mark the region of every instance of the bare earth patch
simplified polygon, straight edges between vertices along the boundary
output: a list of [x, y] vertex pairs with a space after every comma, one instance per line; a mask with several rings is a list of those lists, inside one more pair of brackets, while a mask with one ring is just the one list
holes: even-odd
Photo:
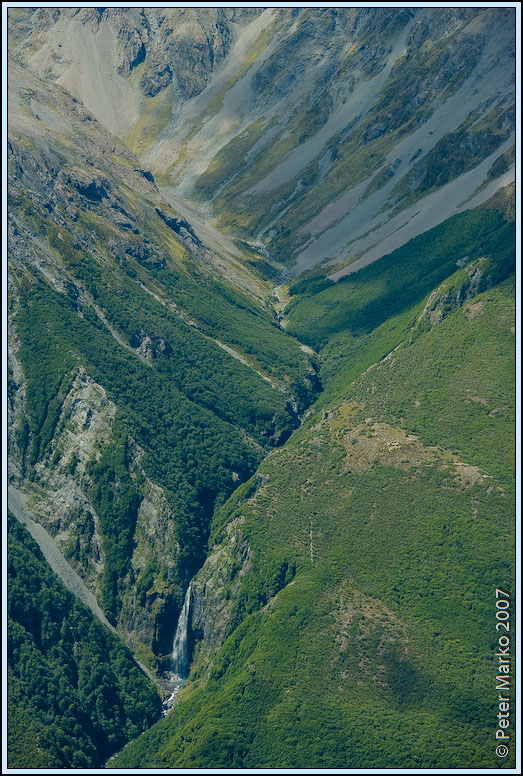
[[479, 316], [483, 311], [483, 301], [480, 300], [472, 304], [467, 305], [463, 309], [463, 311], [468, 320], [473, 320]]
[[400, 428], [396, 428], [384, 423], [375, 423], [371, 425], [360, 424], [349, 430], [335, 432], [335, 437], [345, 447], [346, 457], [344, 464], [344, 471], [351, 471], [362, 472], [367, 471], [377, 464], [393, 466], [404, 469], [434, 461], [438, 452], [437, 448], [424, 446], [415, 435], [409, 435]]
[[[462, 462], [456, 454], [438, 447], [424, 445], [416, 435], [408, 433], [403, 429], [384, 423], [373, 423], [371, 418], [351, 426], [350, 421], [365, 407], [360, 403], [346, 402], [335, 412], [326, 414], [317, 429], [327, 428], [332, 438], [342, 445], [346, 454], [341, 471], [362, 473], [377, 465], [385, 465], [405, 470], [440, 461], [442, 469], [448, 469], [450, 474], [460, 488], [470, 488], [477, 484], [482, 484], [489, 476], [476, 466]], [[476, 396], [470, 399], [483, 405], [487, 401]]]

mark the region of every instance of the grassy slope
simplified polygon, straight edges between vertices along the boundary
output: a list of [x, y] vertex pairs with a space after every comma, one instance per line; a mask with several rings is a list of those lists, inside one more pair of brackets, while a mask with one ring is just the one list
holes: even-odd
[[[252, 551], [252, 571], [244, 577], [236, 603], [236, 625], [207, 671], [197, 654], [191, 681], [184, 700], [173, 714], [126, 747], [113, 764], [118, 767], [500, 767], [492, 743], [492, 700], [493, 654], [497, 636], [493, 626], [494, 588], [512, 586], [513, 482], [513, 288], [510, 278], [483, 291], [468, 288], [466, 267], [446, 280], [429, 302], [428, 296], [368, 331], [341, 337], [323, 352], [337, 361], [326, 364], [327, 385], [313, 415], [283, 448], [270, 454], [252, 481], [234, 495], [215, 519], [213, 539], [218, 547], [229, 540], [225, 526], [237, 519]], [[379, 360], [400, 343], [405, 343], [387, 360]], [[488, 268], [496, 284], [495, 261]]]

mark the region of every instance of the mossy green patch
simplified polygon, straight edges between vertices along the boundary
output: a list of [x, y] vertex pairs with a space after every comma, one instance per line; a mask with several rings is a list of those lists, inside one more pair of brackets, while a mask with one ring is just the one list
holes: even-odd
[[126, 138], [126, 142], [135, 153], [143, 154], [151, 146], [153, 142], [159, 138], [168, 125], [171, 119], [174, 105], [174, 95], [171, 88], [161, 90], [155, 97], [144, 97], [144, 108], [139, 120], [130, 131]]

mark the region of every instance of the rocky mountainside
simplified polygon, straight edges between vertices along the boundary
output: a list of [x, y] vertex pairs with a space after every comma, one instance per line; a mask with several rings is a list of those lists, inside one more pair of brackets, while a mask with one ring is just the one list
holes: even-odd
[[97, 8], [23, 8], [11, 10], [9, 16], [10, 47], [37, 72], [51, 80], [56, 80], [78, 98], [116, 135], [123, 137], [142, 115], [148, 98], [153, 98], [168, 88], [171, 108], [198, 94], [208, 83], [214, 70], [228, 54], [236, 38], [235, 31], [261, 12], [255, 9]]
[[[13, 519], [10, 616], [11, 754], [13, 767], [96, 767], [129, 740], [110, 768], [499, 767], [491, 740], [492, 590], [513, 585], [513, 386], [515, 207], [514, 9], [468, 8], [10, 8], [9, 20], [9, 285], [8, 422], [10, 511], [29, 530], [43, 554]], [[159, 722], [159, 702], [144, 672], [170, 697]], [[103, 652], [98, 690], [88, 677]]]
[[334, 278], [372, 261], [464, 208], [478, 205], [514, 178], [514, 9], [467, 8], [310, 9], [181, 9], [21, 10], [12, 16], [13, 47], [28, 65], [65, 85], [112, 131], [123, 137], [174, 195], [196, 199], [215, 217], [220, 228], [260, 244], [296, 274], [326, 261]]

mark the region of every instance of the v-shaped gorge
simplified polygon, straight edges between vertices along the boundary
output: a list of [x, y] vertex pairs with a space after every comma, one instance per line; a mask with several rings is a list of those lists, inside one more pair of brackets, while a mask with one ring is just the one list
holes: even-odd
[[[227, 260], [213, 254], [184, 219], [171, 210], [124, 146], [95, 124], [84, 129], [87, 114], [65, 94], [31, 76], [13, 61], [10, 65], [12, 110], [11, 159], [11, 237], [13, 421], [13, 483], [25, 483], [29, 500], [53, 535], [59, 534], [72, 562], [98, 591], [110, 621], [133, 623], [136, 646], [148, 663], [172, 642], [172, 619], [181, 608], [187, 582], [203, 561], [210, 518], [215, 507], [252, 473], [267, 450], [287, 439], [318, 388], [312, 352], [281, 331], [266, 302], [272, 288], [251, 269], [260, 258], [244, 251]], [[68, 117], [70, 125], [59, 134], [48, 128], [38, 116], [39, 104]], [[241, 277], [238, 288], [227, 276], [226, 260]]]
[[[115, 767], [452, 767], [498, 765], [489, 740], [490, 593], [512, 580], [514, 227], [510, 50], [510, 12], [472, 9], [332, 10], [142, 9], [14, 11], [11, 17], [10, 106], [10, 284], [9, 421], [11, 509], [32, 531], [51, 566], [77, 585], [76, 594], [120, 636], [176, 708], [108, 764]], [[14, 570], [11, 756], [16, 767], [96, 766], [159, 717], [157, 699], [143, 673], [142, 707], [129, 690], [126, 648], [103, 669], [120, 687], [117, 704], [125, 733], [114, 734], [114, 687], [95, 704], [88, 657], [80, 667], [78, 648], [64, 668], [68, 645], [100, 638], [77, 617], [69, 635], [62, 624], [69, 599], [53, 610], [43, 593], [36, 609], [35, 575], [23, 575], [25, 557]], [[67, 689], [35, 693], [29, 680], [39, 659], [50, 676], [66, 676]], [[31, 742], [30, 711], [40, 715], [43, 756]], [[316, 269], [291, 281], [305, 267], [314, 244]], [[99, 67], [96, 96], [88, 90], [93, 67]], [[456, 737], [443, 735], [450, 718]]]

